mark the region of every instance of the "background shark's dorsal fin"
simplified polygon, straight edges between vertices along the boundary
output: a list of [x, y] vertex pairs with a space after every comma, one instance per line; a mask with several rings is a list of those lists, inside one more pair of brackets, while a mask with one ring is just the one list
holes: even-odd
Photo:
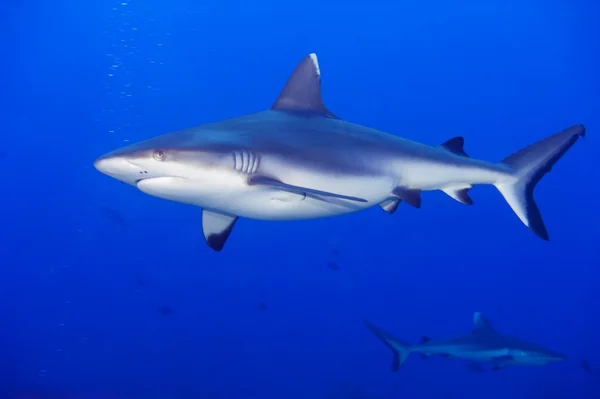
[[271, 109], [278, 110], [303, 111], [317, 113], [330, 118], [338, 118], [324, 106], [321, 95], [320, 71], [316, 54], [312, 53], [304, 58], [298, 65], [289, 78], [285, 86], [277, 99]]
[[491, 334], [496, 333], [490, 321], [484, 316], [479, 312], [475, 312], [473, 319], [474, 326], [473, 327], [473, 334]]

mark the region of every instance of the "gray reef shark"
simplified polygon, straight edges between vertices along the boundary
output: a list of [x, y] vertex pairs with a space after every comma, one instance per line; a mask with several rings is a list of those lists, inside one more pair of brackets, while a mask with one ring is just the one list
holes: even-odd
[[481, 313], [477, 312], [474, 315], [474, 326], [471, 334], [443, 340], [433, 340], [424, 336], [421, 343], [413, 345], [405, 343], [367, 321], [364, 321], [367, 327], [393, 351], [394, 355], [392, 370], [397, 371], [411, 353], [418, 353], [425, 357], [437, 355], [449, 358], [465, 359], [477, 363], [491, 363], [494, 370], [498, 370], [509, 365], [542, 365], [559, 362], [565, 360], [565, 356], [530, 342], [501, 334], [494, 329], [489, 321]]
[[239, 217], [267, 220], [293, 220], [319, 218], [345, 214], [378, 205], [388, 213], [394, 213], [401, 201], [420, 208], [422, 191], [441, 190], [462, 204], [473, 204], [467, 192], [476, 184], [495, 185], [521, 221], [540, 237], [547, 240], [548, 234], [533, 196], [533, 190], [538, 182], [585, 131], [584, 125], [575, 125], [523, 149], [496, 163], [471, 158], [463, 150], [463, 137], [455, 137], [438, 146], [423, 144], [340, 119], [326, 108], [321, 98], [320, 71], [316, 55], [310, 53], [295, 69], [277, 99], [269, 110], [203, 125], [166, 134], [118, 149], [97, 159], [94, 165], [100, 172], [133, 186], [150, 195], [203, 208], [202, 227], [207, 244], [217, 252], [222, 249]]

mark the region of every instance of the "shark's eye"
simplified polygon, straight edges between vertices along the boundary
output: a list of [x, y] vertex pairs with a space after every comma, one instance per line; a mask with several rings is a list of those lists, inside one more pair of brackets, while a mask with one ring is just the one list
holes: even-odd
[[156, 150], [155, 152], [154, 150], [153, 156], [156, 160], [160, 161], [164, 160], [165, 156], [164, 152], [160, 150]]

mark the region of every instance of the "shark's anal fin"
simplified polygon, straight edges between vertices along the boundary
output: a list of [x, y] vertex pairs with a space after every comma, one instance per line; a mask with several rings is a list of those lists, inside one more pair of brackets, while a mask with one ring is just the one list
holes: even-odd
[[472, 334], [494, 334], [495, 331], [491, 323], [484, 315], [479, 312], [475, 312], [473, 318], [473, 327]]
[[218, 212], [203, 210], [202, 217], [202, 224], [203, 232], [207, 245], [212, 249], [216, 251], [221, 251], [231, 232], [238, 218], [239, 217], [222, 214]]
[[399, 186], [395, 188], [392, 192], [393, 195], [404, 201], [410, 205], [416, 208], [421, 208], [421, 190], [408, 188]]
[[388, 213], [393, 214], [397, 209], [399, 205], [402, 200], [397, 198], [389, 198], [391, 199], [387, 199], [379, 204], [382, 209]]
[[465, 151], [464, 150], [464, 138], [460, 136], [459, 136], [448, 140], [442, 144], [441, 145], [443, 148], [457, 155], [460, 155], [465, 157], [469, 157]]
[[295, 69], [272, 107], [273, 110], [277, 110], [300, 111], [316, 113], [326, 117], [338, 119], [337, 117], [328, 110], [323, 103], [321, 95], [321, 91], [320, 70], [316, 54], [312, 53], [304, 58]]
[[261, 175], [250, 175], [247, 181], [248, 185], [261, 185], [273, 187], [285, 191], [293, 192], [298, 194], [315, 195], [323, 197], [328, 197], [345, 200], [359, 202], [368, 202], [366, 199], [338, 194], [319, 190], [291, 185], [269, 177]]
[[473, 201], [467, 192], [473, 187], [470, 185], [462, 186], [448, 187], [441, 190], [449, 196], [459, 202], [466, 205], [472, 205]]

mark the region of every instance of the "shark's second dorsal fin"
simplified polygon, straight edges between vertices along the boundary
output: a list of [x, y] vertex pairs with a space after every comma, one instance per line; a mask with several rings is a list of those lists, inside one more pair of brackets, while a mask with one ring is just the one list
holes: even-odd
[[464, 150], [464, 138], [460, 136], [459, 136], [448, 140], [445, 142], [441, 144], [441, 147], [457, 155], [460, 155], [465, 157], [469, 157], [465, 151]]
[[304, 58], [298, 65], [289, 78], [286, 84], [271, 109], [278, 110], [301, 111], [317, 113], [326, 117], [338, 119], [334, 114], [333, 114], [324, 106], [321, 95], [320, 71], [316, 54], [312, 53]]
[[479, 312], [475, 312], [473, 318], [473, 324], [474, 322], [473, 330], [473, 334], [491, 334], [496, 333], [490, 321], [484, 316]]

